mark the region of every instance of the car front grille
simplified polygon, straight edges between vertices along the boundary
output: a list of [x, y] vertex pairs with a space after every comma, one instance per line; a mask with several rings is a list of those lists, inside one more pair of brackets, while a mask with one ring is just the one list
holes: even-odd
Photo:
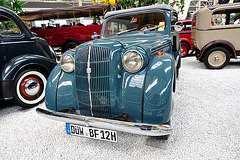
[[[82, 49], [78, 50], [76, 57], [75, 65], [76, 83], [78, 99], [78, 103], [80, 111], [82, 115], [91, 116], [98, 117], [111, 118], [110, 92], [109, 81], [109, 70], [110, 52], [110, 48], [92, 46], [90, 53], [90, 66], [91, 70], [90, 79], [90, 84], [88, 80], [87, 66], [88, 62], [89, 46]], [[92, 101], [92, 108], [90, 101], [90, 94]]]

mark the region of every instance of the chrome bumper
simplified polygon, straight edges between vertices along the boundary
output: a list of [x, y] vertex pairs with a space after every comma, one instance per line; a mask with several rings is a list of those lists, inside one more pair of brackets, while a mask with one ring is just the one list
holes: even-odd
[[48, 118], [69, 123], [80, 125], [82, 126], [93, 127], [112, 130], [118, 131], [135, 134], [150, 136], [162, 136], [171, 134], [172, 129], [170, 125], [166, 125], [148, 124], [141, 123], [129, 122], [114, 120], [109, 119], [92, 117], [74, 114], [71, 114], [46, 110], [37, 107], [36, 111], [41, 115]]

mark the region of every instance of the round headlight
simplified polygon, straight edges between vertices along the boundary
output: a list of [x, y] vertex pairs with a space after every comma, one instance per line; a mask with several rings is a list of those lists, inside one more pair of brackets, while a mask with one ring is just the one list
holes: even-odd
[[144, 62], [143, 63], [143, 58], [141, 54], [138, 51], [132, 50], [125, 52], [122, 58], [122, 62], [123, 66], [125, 69], [127, 71], [131, 73], [135, 73], [139, 71], [142, 67]]
[[74, 59], [70, 54], [66, 54], [62, 56], [60, 60], [60, 65], [62, 69], [66, 72], [72, 72], [75, 68], [75, 64]]

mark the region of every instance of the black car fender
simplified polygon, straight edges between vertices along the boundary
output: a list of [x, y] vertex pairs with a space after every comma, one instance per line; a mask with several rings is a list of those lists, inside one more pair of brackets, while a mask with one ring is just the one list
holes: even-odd
[[55, 66], [57, 63], [50, 59], [46, 57], [38, 55], [33, 55], [29, 54], [27, 55], [19, 56], [12, 59], [6, 64], [4, 66], [1, 72], [0, 76], [0, 80], [13, 80], [20, 72], [25, 70], [28, 69], [37, 69], [41, 71], [47, 75], [49, 75], [51, 71]]

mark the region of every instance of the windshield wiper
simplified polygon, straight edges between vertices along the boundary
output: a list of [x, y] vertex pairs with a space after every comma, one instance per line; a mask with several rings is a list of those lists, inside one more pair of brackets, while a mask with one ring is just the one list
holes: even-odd
[[142, 31], [144, 31], [144, 32], [156, 29], [159, 27], [157, 26], [149, 28], [148, 28]]
[[116, 34], [119, 35], [125, 33], [130, 32], [134, 30], [137, 30], [137, 28], [132, 28], [134, 29], [130, 29], [119, 32]]

